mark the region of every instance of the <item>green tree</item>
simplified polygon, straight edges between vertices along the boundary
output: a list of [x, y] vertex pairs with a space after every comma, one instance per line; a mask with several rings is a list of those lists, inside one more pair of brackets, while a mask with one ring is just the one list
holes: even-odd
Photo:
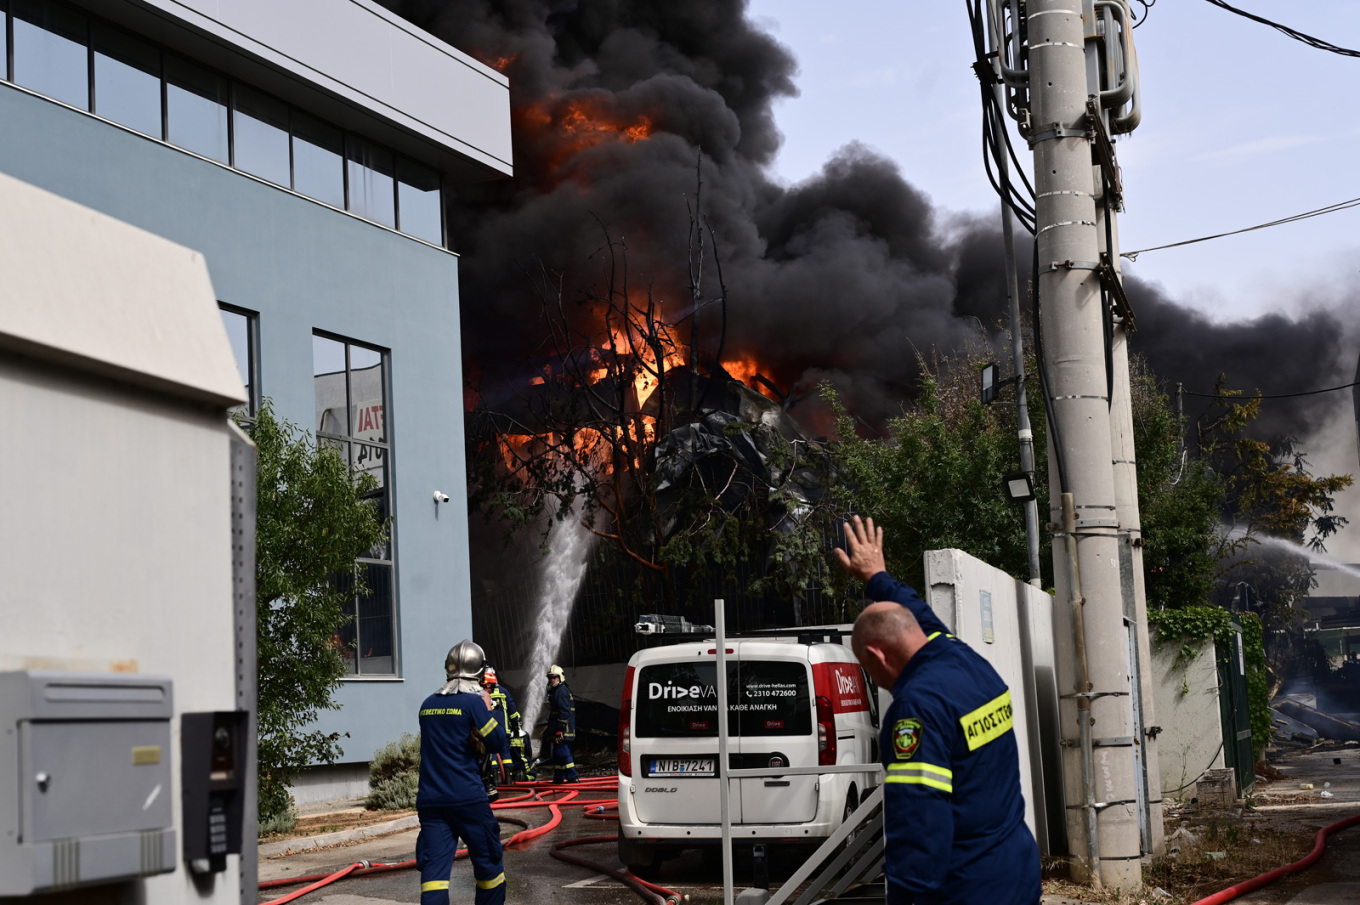
[[354, 559], [384, 539], [386, 529], [369, 494], [377, 488], [372, 476], [352, 471], [337, 450], [315, 443], [305, 431], [275, 415], [267, 400], [246, 429], [257, 446], [257, 575], [259, 809], [262, 820], [287, 812], [292, 803], [286, 786], [291, 775], [308, 764], [333, 763], [341, 753], [336, 734], [307, 729], [323, 709], [336, 709], [332, 696], [346, 671], [338, 632], [350, 617], [345, 614], [355, 595], [368, 593]]
[[[1014, 405], [984, 405], [978, 400], [977, 355], [965, 353], [921, 363], [922, 379], [916, 402], [887, 424], [886, 437], [862, 437], [853, 418], [831, 397], [837, 412], [835, 454], [851, 498], [850, 509], [873, 518], [888, 534], [887, 565], [893, 576], [922, 588], [924, 550], [957, 547], [1021, 579], [1028, 579], [1028, 556], [1023, 511], [1004, 494], [1002, 477], [1019, 469], [1019, 446]], [[1041, 514], [1047, 499], [1047, 467], [1040, 457], [1035, 481]], [[1042, 406], [1033, 406], [1035, 446], [1042, 450], [1046, 442]], [[1049, 540], [1046, 532], [1041, 535], [1041, 561], [1045, 561]]]

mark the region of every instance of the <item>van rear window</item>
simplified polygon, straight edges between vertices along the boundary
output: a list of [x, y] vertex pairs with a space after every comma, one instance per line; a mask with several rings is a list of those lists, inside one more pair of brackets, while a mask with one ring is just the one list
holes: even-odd
[[[787, 661], [740, 661], [728, 664], [729, 734], [747, 737], [811, 734], [812, 724], [806, 664]], [[717, 696], [715, 683], [716, 663], [661, 663], [640, 669], [635, 696], [636, 736], [661, 738], [716, 737]]]

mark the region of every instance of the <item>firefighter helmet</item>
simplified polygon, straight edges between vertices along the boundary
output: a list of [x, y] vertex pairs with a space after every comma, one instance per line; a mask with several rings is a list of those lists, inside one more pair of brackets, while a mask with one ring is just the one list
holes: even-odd
[[488, 665], [485, 668], [482, 681], [486, 685], [494, 685], [498, 684], [497, 674], [494, 667]]
[[451, 648], [446, 658], [446, 676], [449, 680], [462, 679], [481, 680], [485, 669], [485, 654], [480, 646], [470, 640], [464, 640]]
[[565, 676], [564, 672], [560, 666], [554, 664], [547, 670], [546, 677], [556, 677], [560, 680], [565, 681]]

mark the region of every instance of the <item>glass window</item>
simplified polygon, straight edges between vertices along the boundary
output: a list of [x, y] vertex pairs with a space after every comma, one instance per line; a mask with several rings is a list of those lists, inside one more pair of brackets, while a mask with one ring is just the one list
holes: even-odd
[[236, 87], [232, 137], [233, 143], [233, 163], [235, 167], [285, 187], [290, 187], [289, 109], [286, 103], [239, 84]]
[[49, 97], [82, 109], [89, 109], [88, 24], [86, 16], [64, 6], [44, 0], [13, 0], [13, 19], [14, 82]]
[[227, 88], [227, 80], [213, 72], [176, 57], [167, 57], [165, 64], [167, 141], [205, 157], [225, 163], [229, 162]]
[[8, 43], [7, 37], [8, 33], [8, 16], [6, 3], [0, 0], [0, 78], [6, 79], [10, 78], [9, 70]]
[[340, 209], [344, 209], [344, 176], [343, 135], [340, 130], [295, 112], [292, 119], [293, 185], [294, 190]]
[[[345, 456], [353, 470], [372, 476], [375, 485], [370, 494], [378, 517], [386, 521], [391, 513], [390, 444], [386, 426], [386, 357], [379, 350], [315, 334], [313, 345], [317, 439]], [[351, 621], [336, 634], [336, 643], [344, 648], [348, 675], [394, 675], [396, 671], [395, 636], [395, 606], [393, 546], [390, 540], [375, 545], [356, 561], [356, 574], [361, 576], [368, 593], [352, 595]], [[354, 588], [353, 576], [337, 576], [335, 586], [342, 591]]]
[[397, 176], [399, 227], [401, 231], [435, 244], [442, 244], [440, 177], [436, 171], [404, 159], [398, 159]]
[[256, 372], [257, 367], [256, 344], [256, 334], [257, 316], [237, 309], [221, 306], [220, 311], [248, 399], [247, 403], [234, 409], [248, 416], [256, 410], [258, 399]]
[[392, 152], [366, 141], [351, 136], [348, 145], [348, 210], [386, 226], [395, 227], [394, 161]]
[[[807, 735], [813, 732], [806, 665], [798, 661], [731, 661], [728, 674], [729, 733], [742, 736]], [[641, 669], [635, 698], [636, 730], [638, 737], [715, 737], [717, 733], [716, 663], [710, 661], [655, 664]]]
[[95, 21], [91, 34], [94, 52], [94, 111], [102, 117], [158, 138], [162, 137], [161, 67], [159, 50], [155, 46]]

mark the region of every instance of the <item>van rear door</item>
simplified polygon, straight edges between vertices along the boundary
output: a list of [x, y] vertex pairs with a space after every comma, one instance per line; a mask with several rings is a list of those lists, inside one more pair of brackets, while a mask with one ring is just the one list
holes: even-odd
[[[701, 660], [694, 658], [639, 666], [633, 696], [634, 710], [631, 746], [633, 765], [634, 809], [640, 821], [649, 824], [712, 825], [718, 822], [720, 810], [717, 764], [717, 733], [716, 656]], [[741, 822], [742, 807], [736, 780], [729, 780], [729, 804], [732, 822]], [[729, 697], [735, 690], [736, 664], [729, 662]], [[729, 732], [735, 732], [734, 722], [729, 720]]]
[[[743, 642], [738, 653], [735, 692], [730, 694], [737, 761], [741, 767], [766, 769], [784, 766], [815, 766], [819, 763], [814, 703], [810, 696], [809, 669], [805, 646], [763, 642]], [[748, 824], [797, 824], [815, 819], [818, 801], [818, 775], [789, 775], [781, 777], [739, 779], [741, 810], [740, 822]]]

